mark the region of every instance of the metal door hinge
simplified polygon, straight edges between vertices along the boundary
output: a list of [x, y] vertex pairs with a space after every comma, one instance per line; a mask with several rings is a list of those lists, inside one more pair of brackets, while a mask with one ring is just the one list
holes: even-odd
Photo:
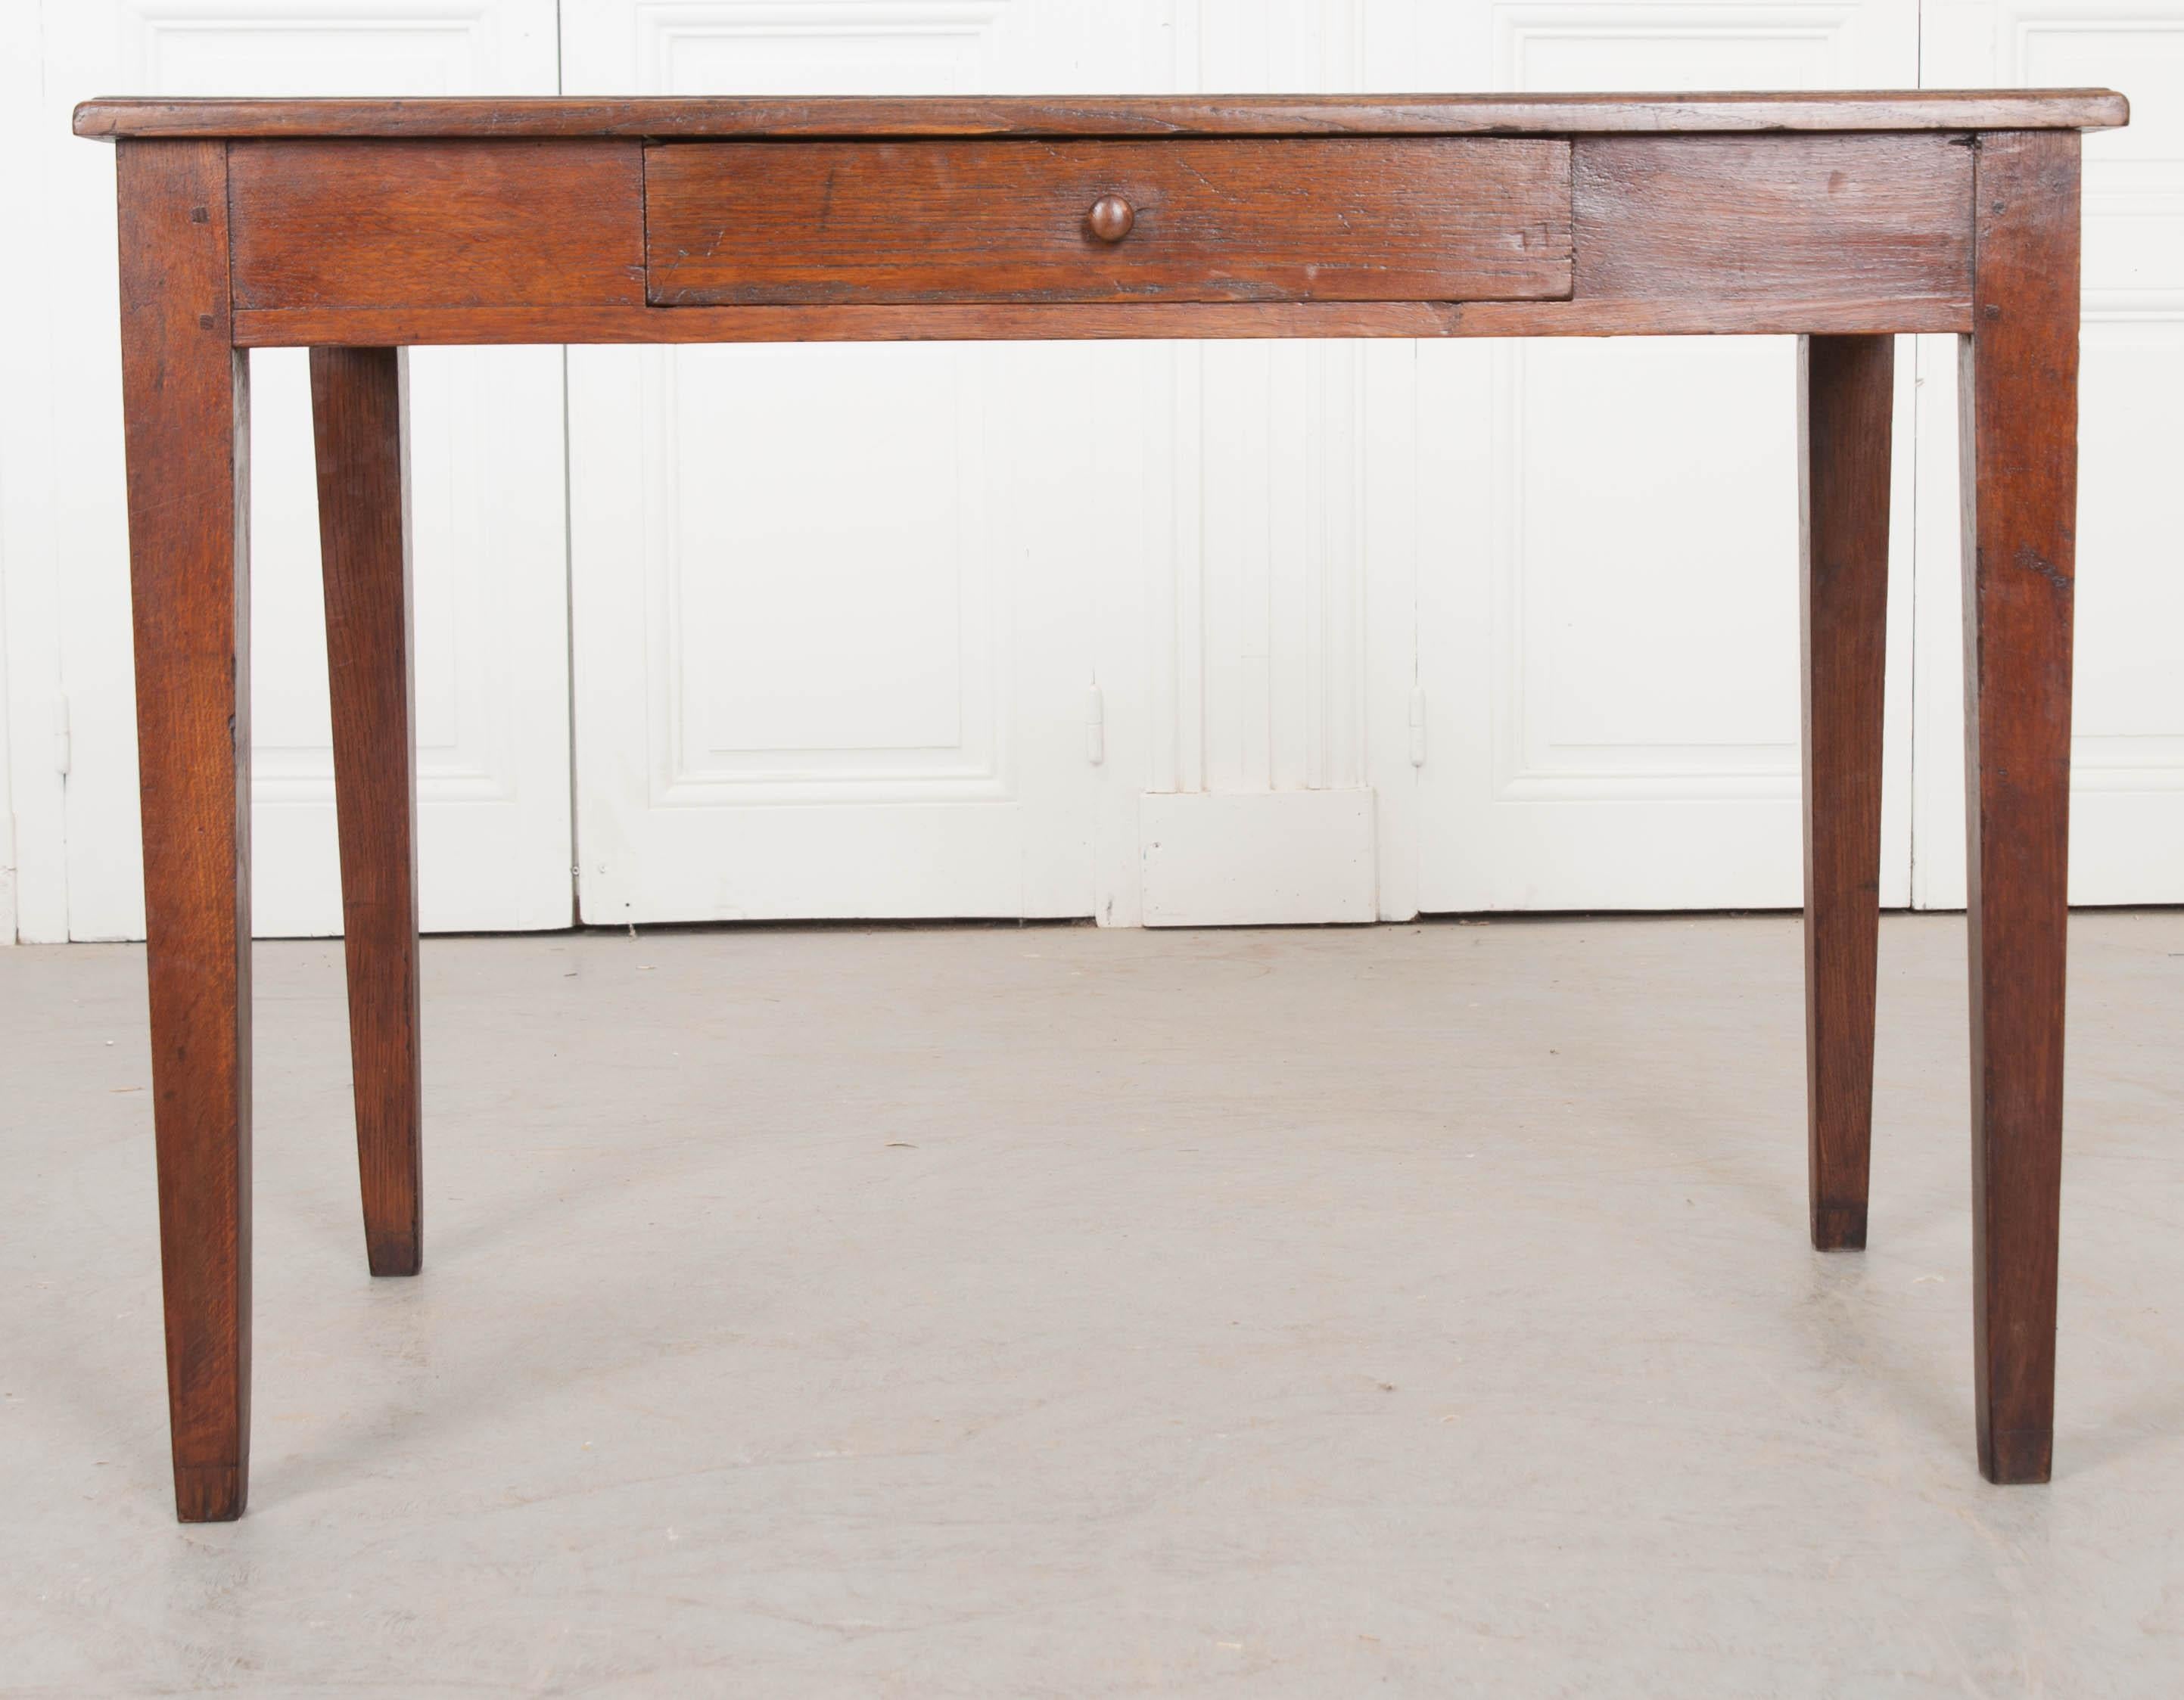
[[1104, 711], [1103, 692], [1095, 682], [1089, 690], [1086, 713], [1086, 753], [1089, 762], [1094, 764], [1104, 764], [1105, 754]]
[[1426, 714], [1425, 696], [1422, 687], [1415, 687], [1412, 694], [1409, 713], [1409, 760], [1414, 767], [1423, 766], [1426, 759]]

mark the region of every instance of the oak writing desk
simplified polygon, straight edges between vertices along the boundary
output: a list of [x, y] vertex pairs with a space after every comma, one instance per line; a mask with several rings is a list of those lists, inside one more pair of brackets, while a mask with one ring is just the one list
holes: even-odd
[[1980, 1467], [1999, 1483], [2047, 1480], [2053, 1432], [2076, 445], [2081, 130], [2124, 124], [2126, 102], [2104, 91], [1775, 95], [852, 99], [93, 100], [76, 110], [76, 133], [117, 141], [123, 364], [162, 1265], [176, 1497], [183, 1520], [236, 1518], [247, 1497], [250, 1308], [247, 355], [252, 347], [310, 347], [358, 1139], [370, 1270], [412, 1275], [421, 1267], [419, 1031], [404, 357], [413, 344], [1785, 333], [1800, 336], [1805, 936], [1811, 1236], [1822, 1251], [1864, 1244], [1875, 1018], [1892, 336], [1957, 332], [1962, 348], [1976, 1418]]

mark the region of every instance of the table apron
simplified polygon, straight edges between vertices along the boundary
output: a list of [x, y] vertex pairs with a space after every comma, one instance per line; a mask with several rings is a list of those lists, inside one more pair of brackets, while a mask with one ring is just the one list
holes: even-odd
[[[232, 333], [237, 346], [1937, 332], [1971, 329], [1973, 136], [1950, 132], [1607, 136], [1401, 142], [1290, 138], [1111, 142], [1072, 154], [1028, 142], [789, 144], [731, 141], [651, 147], [640, 140], [238, 140], [228, 144]], [[1086, 186], [1117, 172], [1175, 207], [1166, 225], [1154, 214], [1133, 264], [1100, 264], [1100, 245], [1062, 220]], [[873, 234], [889, 182], [949, 183], [1005, 167], [1016, 197], [1006, 205], [910, 193], [892, 216], [960, 233], [944, 266], [922, 271], [900, 231]], [[692, 269], [684, 254], [712, 229], [755, 219], [773, 222], [777, 236]], [[837, 242], [848, 283], [815, 300], [799, 294]], [[671, 163], [675, 201], [649, 205], [647, 156]], [[827, 185], [848, 181], [858, 201], [853, 219], [827, 197]], [[1055, 192], [1045, 195], [1036, 156], [1061, 159]], [[959, 239], [964, 207], [978, 207], [988, 230]], [[705, 200], [717, 184], [733, 189], [716, 209]], [[870, 263], [883, 240], [895, 258]]]

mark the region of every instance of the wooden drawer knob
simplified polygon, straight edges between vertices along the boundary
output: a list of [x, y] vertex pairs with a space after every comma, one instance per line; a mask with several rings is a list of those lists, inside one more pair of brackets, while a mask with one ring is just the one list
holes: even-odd
[[1129, 234], [1134, 224], [1135, 214], [1132, 204], [1123, 197], [1112, 194], [1102, 197], [1094, 203], [1088, 215], [1088, 222], [1094, 236], [1110, 243], [1118, 242]]

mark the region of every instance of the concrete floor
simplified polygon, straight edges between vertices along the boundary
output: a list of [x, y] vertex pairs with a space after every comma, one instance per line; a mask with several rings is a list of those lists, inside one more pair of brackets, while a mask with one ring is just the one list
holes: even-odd
[[251, 1512], [239, 1525], [176, 1527], [167, 1481], [141, 952], [127, 947], [1, 950], [0, 1691], [8, 1694], [1126, 1695], [2156, 1696], [2184, 1691], [2184, 914], [2075, 919], [2057, 1481], [2047, 1490], [1986, 1487], [1972, 1453], [1963, 921], [1900, 917], [1886, 923], [1871, 1252], [1822, 1258], [1805, 1247], [1800, 955], [1794, 919], [1557, 922], [1160, 934], [1072, 928], [763, 931], [433, 941], [426, 945], [427, 1269], [416, 1281], [369, 1280], [356, 1212], [338, 943], [269, 944], [258, 951], [257, 1419]]

